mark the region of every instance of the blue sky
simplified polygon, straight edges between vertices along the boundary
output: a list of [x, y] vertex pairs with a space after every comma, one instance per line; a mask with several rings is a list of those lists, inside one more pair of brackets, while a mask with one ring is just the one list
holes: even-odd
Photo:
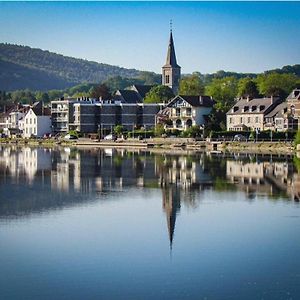
[[300, 31], [299, 21], [300, 11], [300, 2], [42, 2], [0, 2], [0, 41], [31, 46], [70, 56], [131, 68], [160, 72], [165, 59], [169, 35], [169, 20], [173, 19], [173, 29], [177, 58], [183, 73], [198, 71], [208, 73], [223, 69], [224, 70], [242, 72], [259, 72], [289, 64], [300, 63], [300, 45], [299, 41]]

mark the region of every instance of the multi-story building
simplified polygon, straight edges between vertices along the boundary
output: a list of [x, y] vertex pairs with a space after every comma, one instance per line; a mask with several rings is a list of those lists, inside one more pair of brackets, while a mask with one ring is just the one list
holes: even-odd
[[52, 127], [52, 131], [55, 133], [62, 133], [67, 132], [70, 130], [68, 125], [74, 123], [74, 104], [78, 102], [79, 100], [80, 99], [72, 98], [62, 98], [60, 99], [55, 101], [51, 101], [51, 113]]
[[103, 101], [105, 102], [94, 102], [80, 101], [73, 104], [74, 112], [74, 121], [68, 125], [70, 129], [83, 133], [95, 133], [103, 130], [106, 131], [112, 131], [113, 127], [117, 125], [122, 125], [124, 129], [131, 130], [137, 127], [151, 128], [155, 126], [156, 113], [162, 108], [163, 104], [150, 104], [136, 103], [130, 104], [126, 103]]
[[287, 98], [286, 100], [287, 104], [287, 109], [289, 116], [290, 116], [294, 119], [294, 123], [298, 126], [296, 126], [299, 130], [300, 128], [300, 120], [299, 122], [300, 116], [300, 89], [294, 89]]
[[178, 95], [169, 102], [165, 108], [158, 113], [157, 118], [157, 123], [165, 123], [166, 128], [172, 129], [185, 130], [190, 127], [195, 125], [199, 126], [203, 126], [206, 122], [206, 118], [210, 113], [213, 107], [214, 103], [213, 99], [208, 96], [188, 96]]
[[232, 131], [263, 130], [269, 129], [268, 125], [265, 129], [265, 119], [268, 114], [278, 106], [281, 102], [279, 98], [272, 97], [268, 98], [259, 98], [253, 99], [249, 98], [242, 98], [227, 112], [226, 117], [227, 130]]
[[52, 128], [51, 127], [51, 113], [49, 108], [45, 108], [42, 106], [40, 107], [34, 107], [29, 109], [29, 110], [22, 121], [23, 125], [22, 126], [23, 137], [24, 137], [28, 138], [33, 136], [36, 137], [42, 137], [46, 134], [52, 133], [51, 132]]

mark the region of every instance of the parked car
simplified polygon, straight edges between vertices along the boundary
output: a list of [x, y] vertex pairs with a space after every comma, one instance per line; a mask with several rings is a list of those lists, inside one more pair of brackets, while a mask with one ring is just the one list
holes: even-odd
[[105, 136], [104, 139], [105, 140], [115, 141], [116, 140], [116, 136], [112, 134], [109, 134]]
[[241, 134], [237, 134], [235, 135], [233, 140], [236, 141], [247, 141], [247, 138]]
[[65, 137], [64, 135], [64, 139], [67, 140], [76, 140], [79, 138], [77, 136], [69, 134], [68, 133]]

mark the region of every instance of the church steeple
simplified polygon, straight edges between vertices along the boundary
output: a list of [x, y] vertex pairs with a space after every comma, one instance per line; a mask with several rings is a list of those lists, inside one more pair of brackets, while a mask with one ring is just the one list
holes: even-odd
[[177, 63], [173, 38], [172, 29], [172, 21], [170, 24], [170, 35], [168, 48], [167, 55], [166, 63], [162, 68], [162, 84], [171, 88], [175, 94], [178, 92], [179, 86], [179, 82], [181, 74], [181, 68]]

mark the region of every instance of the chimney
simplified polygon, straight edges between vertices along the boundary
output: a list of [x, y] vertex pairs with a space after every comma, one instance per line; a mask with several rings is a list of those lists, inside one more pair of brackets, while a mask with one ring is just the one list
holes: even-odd
[[274, 98], [272, 94], [271, 96], [271, 104], [275, 103], [274, 102]]
[[250, 96], [248, 94], [246, 100], [248, 103], [250, 100]]
[[201, 105], [203, 103], [202, 98], [201, 94], [200, 96], [199, 94], [199, 104]]

